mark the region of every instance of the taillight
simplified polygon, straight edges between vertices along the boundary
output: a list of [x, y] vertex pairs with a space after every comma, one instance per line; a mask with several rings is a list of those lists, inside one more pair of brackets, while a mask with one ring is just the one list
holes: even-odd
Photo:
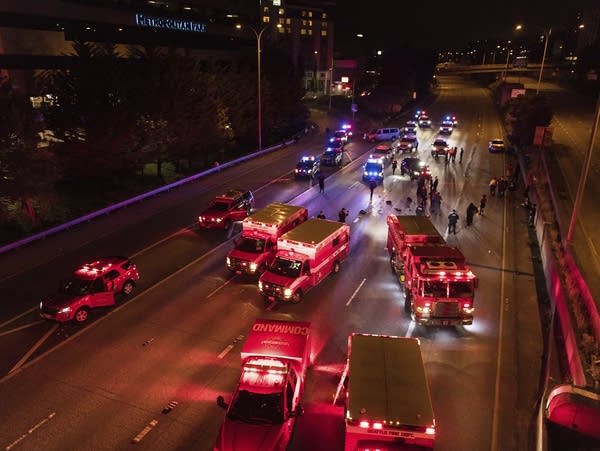
[[362, 428], [368, 428], [370, 427], [370, 423], [367, 421], [360, 421], [359, 426]]

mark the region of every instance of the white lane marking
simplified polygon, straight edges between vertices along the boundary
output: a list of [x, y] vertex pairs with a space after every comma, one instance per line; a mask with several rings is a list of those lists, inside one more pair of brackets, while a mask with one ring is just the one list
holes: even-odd
[[505, 307], [503, 301], [505, 298], [506, 258], [507, 258], [506, 248], [507, 244], [507, 222], [508, 196], [504, 198], [503, 220], [502, 246], [501, 277], [501, 281], [499, 301], [499, 319], [498, 338], [495, 379], [492, 426], [491, 447], [491, 451], [497, 451], [499, 409], [501, 363], [503, 348], [503, 333], [504, 315]]
[[409, 338], [412, 337], [413, 331], [414, 333], [415, 326], [415, 322], [411, 320], [409, 326], [409, 327], [405, 335], [405, 337]]
[[56, 412], [53, 412], [45, 418], [43, 419], [27, 431], [27, 433], [22, 435], [16, 440], [10, 444], [5, 447], [5, 450], [7, 451], [11, 449], [40, 427], [51, 419], [56, 415]]
[[[36, 307], [32, 307], [24, 312], [0, 324], [0, 328], [4, 327], [5, 325], [9, 324], [26, 315], [32, 312], [38, 308]], [[1, 280], [0, 280], [1, 283], [3, 281]]]
[[44, 343], [50, 335], [54, 333], [59, 326], [59, 324], [55, 324], [44, 336], [40, 338], [24, 356], [9, 370], [8, 374], [15, 372], [20, 369], [24, 362], [26, 362], [29, 357]]
[[144, 436], [148, 434], [152, 428], [153, 428], [158, 424], [158, 420], [153, 419], [137, 436], [132, 439], [132, 443], [139, 443], [144, 437]]
[[27, 328], [32, 327], [41, 323], [46, 322], [43, 320], [39, 320], [34, 322], [26, 324], [10, 330], [6, 331], [0, 333], [0, 337], [6, 335], [8, 335]]
[[219, 359], [223, 359], [234, 347], [234, 345], [233, 344], [229, 344], [217, 357]]
[[363, 279], [355, 290], [346, 304], [348, 307], [353, 300], [362, 286], [363, 286], [366, 280], [366, 278], [363, 278]]
[[180, 229], [177, 231], [159, 240], [140, 250], [130, 256], [130, 258], [134, 258], [157, 246], [170, 239], [184, 232], [193, 228], [196, 223], [190, 225]]
[[216, 288], [206, 296], [206, 300], [207, 299], [211, 297], [215, 294], [222, 289], [236, 278], [236, 276], [233, 276], [221, 285]]

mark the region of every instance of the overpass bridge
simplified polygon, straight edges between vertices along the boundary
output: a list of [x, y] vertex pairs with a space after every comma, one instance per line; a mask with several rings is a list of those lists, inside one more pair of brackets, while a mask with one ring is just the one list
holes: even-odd
[[[439, 74], [454, 74], [458, 75], [476, 73], [484, 73], [507, 72], [513, 75], [532, 73], [539, 73], [541, 65], [540, 63], [530, 63], [525, 67], [514, 67], [510, 64], [507, 68], [507, 64], [491, 64], [473, 65], [450, 63], [441, 63], [436, 66]], [[545, 64], [545, 69], [553, 70], [552, 66]]]

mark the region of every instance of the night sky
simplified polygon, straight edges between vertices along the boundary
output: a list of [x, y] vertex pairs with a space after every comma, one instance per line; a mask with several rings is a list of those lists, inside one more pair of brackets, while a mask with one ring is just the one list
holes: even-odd
[[383, 49], [402, 46], [407, 43], [414, 47], [440, 50], [463, 48], [467, 42], [489, 38], [511, 39], [513, 27], [518, 23], [530, 23], [544, 28], [575, 23], [577, 12], [587, 7], [600, 8], [600, 0], [472, 0], [468, 1], [412, 0], [337, 0], [335, 24], [335, 49], [342, 51], [343, 55], [351, 56], [356, 46], [356, 33], [364, 33], [364, 47]]

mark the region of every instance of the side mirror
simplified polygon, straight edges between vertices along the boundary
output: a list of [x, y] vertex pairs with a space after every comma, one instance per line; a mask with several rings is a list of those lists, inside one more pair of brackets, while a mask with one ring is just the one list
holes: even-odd
[[228, 404], [225, 401], [223, 396], [219, 395], [217, 398], [216, 402], [218, 406], [226, 410], [228, 408]]

